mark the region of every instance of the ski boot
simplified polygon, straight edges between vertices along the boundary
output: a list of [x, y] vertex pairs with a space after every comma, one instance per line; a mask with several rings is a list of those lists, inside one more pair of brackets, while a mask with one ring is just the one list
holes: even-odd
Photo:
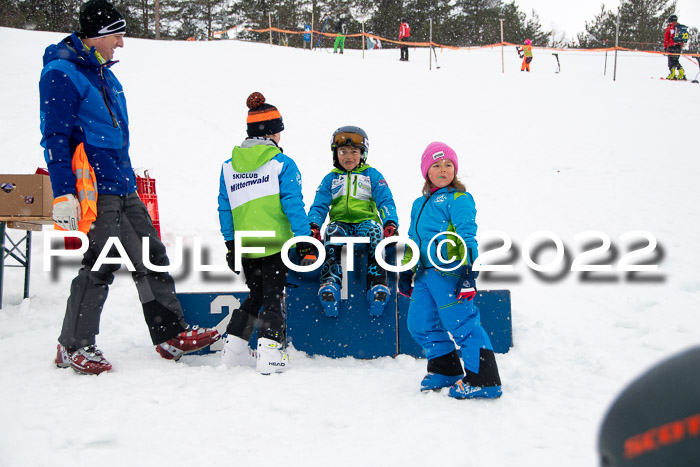
[[333, 282], [330, 282], [322, 285], [319, 290], [318, 295], [320, 301], [324, 309], [326, 316], [333, 317], [338, 317], [340, 294], [340, 289], [339, 285]]
[[465, 382], [460, 380], [450, 388], [449, 397], [460, 399], [491, 398], [499, 398], [502, 394], [502, 390], [500, 385], [492, 386], [472, 386]]
[[256, 352], [249, 347], [249, 342], [240, 337], [232, 335], [228, 335], [226, 338], [221, 358], [222, 363], [229, 367], [243, 366], [256, 367]]
[[420, 391], [423, 392], [432, 391], [447, 387], [451, 387], [462, 379], [463, 375], [458, 375], [452, 376], [444, 375], [436, 373], [427, 373], [421, 382]]
[[679, 72], [677, 79], [680, 80], [686, 80], [685, 73], [683, 68], [681, 68], [680, 67]]
[[466, 368], [466, 376], [462, 379], [456, 382], [449, 390], [449, 396], [458, 399], [464, 399], [487, 398], [491, 399], [501, 397], [502, 393], [501, 382], [493, 350], [489, 349], [481, 348], [479, 360], [479, 372], [475, 373]]
[[421, 382], [420, 388], [421, 392], [438, 390], [447, 387], [451, 387], [464, 377], [464, 373], [459, 354], [456, 349], [449, 353], [438, 357], [430, 358], [427, 363], [427, 373]]
[[264, 375], [268, 375], [274, 373], [281, 373], [289, 368], [289, 355], [282, 349], [282, 344], [271, 339], [267, 338], [260, 338], [258, 341], [258, 346], [256, 354], [256, 365], [257, 371]]
[[673, 68], [670, 70], [670, 74], [665, 78], [668, 80], [675, 80], [676, 78], [676, 70], [677, 69]]
[[383, 314], [383, 310], [390, 297], [390, 290], [386, 285], [378, 284], [370, 289], [367, 294], [367, 298], [369, 305], [369, 312], [370, 316], [380, 316]]

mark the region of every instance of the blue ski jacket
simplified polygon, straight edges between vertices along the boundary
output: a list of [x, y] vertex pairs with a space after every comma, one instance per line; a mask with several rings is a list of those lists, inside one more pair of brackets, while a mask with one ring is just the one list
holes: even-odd
[[342, 171], [336, 168], [326, 175], [317, 189], [314, 201], [309, 211], [309, 221], [322, 226], [330, 210], [330, 222], [358, 223], [368, 220], [374, 220], [383, 224], [388, 221], [394, 221], [398, 227], [398, 220], [395, 203], [390, 189], [383, 175], [377, 169], [365, 164], [361, 164], [350, 172]]
[[[413, 202], [411, 213], [411, 222], [408, 235], [420, 248], [420, 257], [415, 270], [433, 268], [437, 265], [444, 269], [452, 268], [465, 259], [463, 265], [470, 266], [478, 255], [478, 244], [475, 237], [477, 233], [476, 214], [474, 199], [470, 193], [457, 191], [450, 187], [445, 187], [434, 192], [428, 197], [422, 196]], [[413, 251], [407, 246], [402, 263], [407, 264], [413, 257]], [[453, 235], [444, 232], [454, 232], [462, 238], [463, 242]], [[451, 240], [455, 246], [442, 240]], [[440, 244], [440, 256], [436, 249]]]
[[71, 166], [72, 157], [77, 146], [82, 142], [90, 164], [95, 171], [98, 194], [125, 195], [136, 191], [135, 177], [128, 152], [129, 146], [128, 116], [125, 96], [121, 85], [110, 69], [116, 61], [101, 63], [94, 49], [87, 50], [76, 32], [57, 44], [49, 46], [45, 51], [39, 87], [40, 93], [40, 126], [42, 134], [41, 142], [50, 175], [54, 197], [75, 192], [76, 179]]

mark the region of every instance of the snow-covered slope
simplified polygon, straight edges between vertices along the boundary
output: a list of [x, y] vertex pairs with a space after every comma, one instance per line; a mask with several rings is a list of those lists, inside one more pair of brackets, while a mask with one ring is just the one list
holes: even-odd
[[[480, 232], [499, 231], [514, 241], [513, 273], [480, 280], [479, 288], [508, 288], [512, 291], [514, 348], [498, 358], [505, 395], [498, 401], [454, 401], [443, 395], [418, 393], [425, 362], [405, 356], [368, 361], [311, 357], [292, 349], [294, 367], [287, 374], [262, 377], [251, 369], [226, 369], [215, 355], [185, 357], [177, 364], [163, 360], [153, 351], [129, 273], [119, 273], [105, 307], [98, 344], [116, 369], [99, 377], [81, 377], [69, 370], [57, 370], [52, 363], [74, 265], [64, 266], [54, 275], [43, 271], [43, 234], [34, 234], [31, 297], [22, 301], [22, 271], [7, 269], [0, 321], [0, 420], [0, 457], [4, 466], [157, 465], [189, 463], [211, 465], [331, 465], [594, 466], [595, 442], [602, 415], [617, 393], [634, 377], [659, 360], [700, 341], [700, 257], [696, 139], [700, 85], [652, 80], [667, 73], [664, 56], [620, 53], [614, 82], [612, 56], [601, 53], [560, 52], [561, 74], [551, 51], [536, 50], [531, 74], [519, 73], [520, 61], [512, 48], [505, 49], [505, 73], [501, 73], [501, 49], [438, 52], [440, 69], [428, 70], [428, 51], [411, 49], [411, 62], [398, 62], [398, 50], [329, 54], [231, 41], [211, 43], [157, 42], [127, 38], [113, 69], [125, 87], [131, 119], [133, 164], [157, 178], [162, 231], [169, 248], [179, 236], [188, 246], [196, 235], [221, 265], [225, 249], [218, 228], [216, 201], [220, 165], [245, 136], [246, 96], [260, 90], [282, 113], [286, 127], [280, 143], [302, 170], [307, 207], [323, 175], [331, 169], [329, 138], [336, 127], [349, 124], [363, 126], [371, 140], [369, 162], [384, 173], [398, 203], [402, 233], [407, 232], [411, 202], [421, 192], [420, 155], [430, 140], [446, 141], [460, 154], [460, 175], [476, 199]], [[38, 82], [44, 48], [65, 35], [0, 29], [0, 61], [4, 63], [0, 93], [1, 173], [31, 173], [44, 163], [39, 141]], [[595, 230], [610, 238], [616, 254], [596, 258], [615, 269], [602, 280], [585, 280], [576, 272], [539, 276], [523, 259], [531, 234], [545, 230], [561, 239], [571, 262], [592, 238], [576, 239], [579, 233]], [[620, 239], [628, 231], [647, 231], [659, 241], [655, 252], [640, 259], [660, 266], [653, 280], [633, 280], [616, 265], [642, 238]], [[215, 282], [197, 272], [177, 272], [178, 291], [242, 290], [242, 278], [222, 276]], [[545, 265], [555, 256], [547, 247], [536, 260]], [[698, 67], [684, 57], [683, 63], [692, 78]]]

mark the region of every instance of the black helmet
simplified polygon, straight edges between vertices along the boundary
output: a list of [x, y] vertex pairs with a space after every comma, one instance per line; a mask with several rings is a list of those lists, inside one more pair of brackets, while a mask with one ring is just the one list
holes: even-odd
[[668, 22], [670, 23], [679, 21], [677, 15], [673, 14], [668, 18]]
[[665, 466], [684, 467], [697, 466], [700, 449], [700, 436], [697, 431], [700, 424], [700, 356], [700, 347], [695, 347], [653, 367], [627, 387], [617, 398], [605, 417], [599, 434], [598, 447], [601, 467], [652, 467]]
[[344, 126], [337, 129], [333, 134], [331, 141], [331, 149], [333, 153], [334, 166], [342, 169], [339, 164], [337, 158], [337, 149], [341, 146], [353, 146], [358, 148], [362, 151], [361, 156], [361, 163], [366, 163], [367, 155], [369, 148], [369, 144], [368, 137], [365, 131], [359, 127], [355, 126]]

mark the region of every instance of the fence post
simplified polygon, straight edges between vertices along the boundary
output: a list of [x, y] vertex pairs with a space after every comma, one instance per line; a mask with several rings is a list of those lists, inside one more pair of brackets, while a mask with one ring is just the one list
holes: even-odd
[[430, 18], [429, 38], [430, 45], [429, 52], [429, 69], [431, 72], [432, 68], [432, 52], [433, 48], [432, 43], [432, 18]]
[[607, 68], [608, 47], [608, 39], [604, 39], [605, 55], [604, 72], [604, 76], [606, 76]]
[[619, 8], [618, 9], [618, 14], [616, 26], [616, 36], [615, 47], [614, 68], [614, 75], [613, 80], [615, 81], [616, 80], [617, 58], [618, 49], [619, 37], [619, 23], [620, 19]]
[[273, 43], [272, 42], [272, 31], [271, 18], [271, 14], [269, 11], [268, 15], [269, 31], [269, 39], [270, 45], [272, 48]]
[[503, 20], [504, 22], [503, 18], [499, 19], [500, 23], [500, 32], [501, 42], [502, 62], [502, 74], [504, 74], [504, 41], [503, 24]]
[[364, 18], [362, 21], [362, 34], [361, 38], [362, 46], [362, 57], [364, 60], [365, 56], [365, 39], [366, 41], [365, 34], [365, 27]]

